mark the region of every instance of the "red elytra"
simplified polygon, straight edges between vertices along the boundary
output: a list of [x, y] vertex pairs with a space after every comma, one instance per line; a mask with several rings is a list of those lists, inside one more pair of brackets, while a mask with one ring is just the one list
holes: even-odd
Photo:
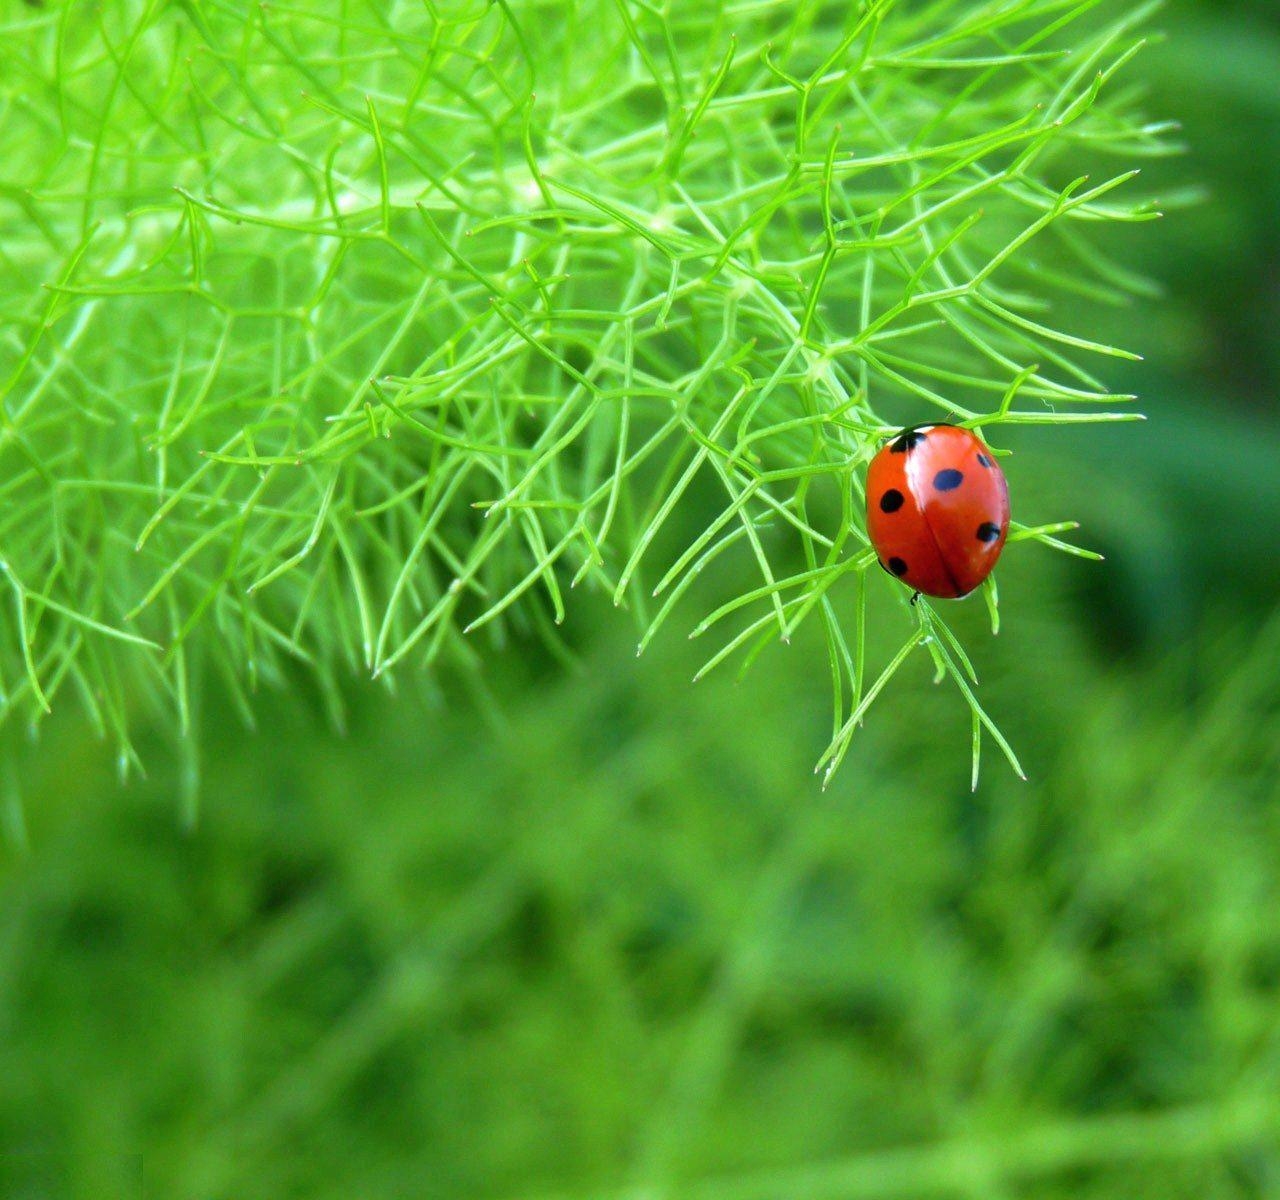
[[947, 424], [925, 424], [905, 429], [879, 451], [869, 466], [866, 493], [868, 534], [883, 567], [918, 592], [941, 598], [961, 598], [980, 584], [993, 569], [1007, 539], [1010, 514], [1007, 481], [990, 450], [969, 430]]

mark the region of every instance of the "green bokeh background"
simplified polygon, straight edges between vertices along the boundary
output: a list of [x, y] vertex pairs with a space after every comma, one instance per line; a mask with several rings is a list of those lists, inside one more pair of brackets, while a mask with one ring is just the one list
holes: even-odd
[[1122, 257], [1165, 283], [1167, 294], [1124, 311], [1089, 313], [1089, 329], [1148, 354], [1113, 381], [1141, 394], [1149, 423], [1023, 437], [1008, 469], [1028, 520], [1078, 514], [1103, 566], [1020, 546], [1000, 572], [1007, 628], [992, 640], [976, 607], [958, 620], [982, 678], [982, 696], [1029, 768], [1024, 785], [991, 756], [976, 796], [968, 791], [968, 711], [916, 660], [879, 701], [830, 791], [819, 792], [810, 770], [830, 731], [826, 671], [817, 645], [777, 647], [739, 684], [728, 675], [690, 686], [698, 649], [669, 634], [639, 661], [625, 617], [586, 597], [571, 612], [572, 666], [533, 643], [492, 647], [481, 678], [425, 680], [399, 697], [353, 682], [336, 715], [307, 682], [261, 699], [252, 733], [213, 687], [204, 694], [199, 751], [141, 730], [150, 778], [118, 785], [109, 750], [71, 715], [55, 717], [0, 780], [0, 1196], [9, 1197], [661, 1197], [720, 1200], [862, 1197], [1280, 1197], [1280, 380], [1280, 14], [1273, 0], [1177, 0], [1157, 22], [1169, 35], [1142, 58], [1151, 111], [1180, 118], [1191, 154], [1147, 166], [1171, 197], [1203, 184], [1203, 202], [1123, 235]]

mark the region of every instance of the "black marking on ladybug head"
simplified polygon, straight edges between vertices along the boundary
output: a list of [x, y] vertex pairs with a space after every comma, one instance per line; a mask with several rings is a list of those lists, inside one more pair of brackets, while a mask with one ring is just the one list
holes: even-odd
[[888, 561], [888, 569], [896, 576], [902, 577], [908, 570], [908, 564], [900, 558], [896, 557], [891, 557]]
[[939, 491], [949, 491], [954, 490], [960, 486], [964, 478], [962, 472], [953, 468], [946, 468], [936, 473], [933, 482], [934, 488]]
[[905, 428], [890, 444], [890, 450], [894, 453], [907, 453], [926, 439], [928, 430], [933, 429], [932, 425]]
[[993, 543], [998, 540], [1001, 534], [1000, 526], [991, 522], [984, 522], [979, 527], [976, 535], [979, 540], [985, 543]]
[[880, 502], [880, 509], [886, 513], [893, 513], [901, 509], [905, 501], [903, 493], [896, 489], [889, 489], [882, 496]]

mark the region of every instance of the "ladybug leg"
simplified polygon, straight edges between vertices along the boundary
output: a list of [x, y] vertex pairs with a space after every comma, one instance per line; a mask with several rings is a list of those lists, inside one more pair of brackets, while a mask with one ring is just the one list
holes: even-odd
[[921, 591], [915, 590], [912, 595], [909, 602], [911, 606], [915, 606], [920, 598], [921, 596]]

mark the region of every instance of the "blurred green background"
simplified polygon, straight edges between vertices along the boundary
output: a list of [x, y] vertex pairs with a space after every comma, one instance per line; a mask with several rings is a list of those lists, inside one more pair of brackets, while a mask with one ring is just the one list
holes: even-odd
[[814, 645], [775, 649], [738, 685], [727, 675], [690, 686], [697, 650], [672, 633], [638, 661], [628, 623], [607, 605], [579, 599], [571, 619], [572, 667], [532, 642], [493, 649], [481, 678], [437, 679], [396, 697], [355, 682], [343, 698], [345, 734], [307, 682], [262, 698], [250, 733], [215, 687], [205, 691], [198, 751], [140, 731], [149, 778], [118, 785], [109, 750], [70, 714], [52, 719], [0, 780], [0, 1197], [181, 1197], [623, 1196], [725, 1200], [860, 1197], [1280, 1197], [1280, 420], [1280, 14], [1273, 0], [1175, 0], [1157, 21], [1168, 36], [1143, 57], [1149, 112], [1180, 118], [1191, 153], [1146, 167], [1173, 196], [1202, 183], [1206, 198], [1112, 247], [1168, 290], [1125, 311], [1090, 313], [1091, 330], [1148, 354], [1113, 382], [1141, 394], [1149, 423], [1023, 438], [1008, 468], [1016, 504], [1082, 519], [1081, 541], [1108, 554], [1101, 567], [1022, 546], [1001, 569], [1002, 595], [1018, 617], [993, 641], [977, 608], [958, 617], [982, 679], [982, 697], [1018, 749], [1032, 781], [1017, 782], [991, 754], [977, 795], [969, 793], [966, 709], [915, 660], [876, 706], [829, 793], [810, 774], [830, 721], [825, 667]]

